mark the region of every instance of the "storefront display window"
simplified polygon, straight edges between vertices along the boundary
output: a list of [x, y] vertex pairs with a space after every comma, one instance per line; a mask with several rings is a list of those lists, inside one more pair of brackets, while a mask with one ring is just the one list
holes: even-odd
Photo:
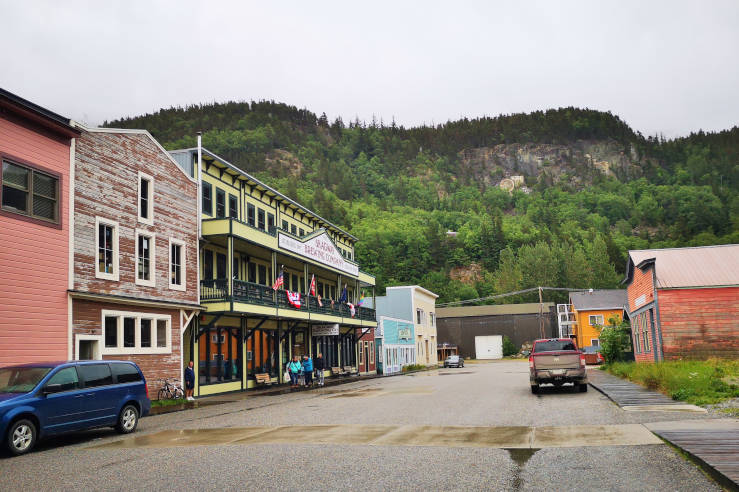
[[213, 326], [204, 328], [199, 337], [199, 385], [241, 380], [242, 376], [241, 342], [242, 338], [241, 328]]
[[279, 368], [278, 353], [278, 333], [274, 330], [255, 330], [247, 340], [246, 345], [247, 354], [251, 354], [251, 358], [247, 357], [247, 373], [249, 377], [253, 379], [254, 375], [267, 373], [272, 377], [277, 377]]

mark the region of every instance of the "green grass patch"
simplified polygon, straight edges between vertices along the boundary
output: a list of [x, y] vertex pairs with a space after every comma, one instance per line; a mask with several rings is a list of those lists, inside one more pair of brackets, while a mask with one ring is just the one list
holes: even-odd
[[683, 401], [697, 405], [705, 405], [719, 403], [728, 399], [739, 397], [739, 385], [735, 384], [739, 376], [739, 360], [710, 359], [705, 361], [690, 360], [686, 361], [669, 361], [658, 363], [651, 363], [619, 362], [611, 364], [604, 368], [610, 373], [642, 385], [650, 389], [659, 391], [668, 395], [675, 400]]
[[405, 372], [419, 370], [425, 369], [428, 367], [427, 366], [419, 364], [409, 364], [402, 367], [402, 371]]
[[165, 399], [161, 400], [151, 400], [151, 407], [164, 407], [183, 404], [186, 401], [183, 399]]

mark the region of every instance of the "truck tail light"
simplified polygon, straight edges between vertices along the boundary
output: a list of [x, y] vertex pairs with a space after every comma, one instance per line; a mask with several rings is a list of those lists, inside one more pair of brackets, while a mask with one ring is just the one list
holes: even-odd
[[145, 382], [145, 386], [146, 398], [149, 399], [149, 394], [148, 383]]
[[532, 354], [529, 358], [529, 365], [530, 369], [534, 369], [534, 361], [533, 356]]
[[582, 352], [580, 355], [580, 365], [582, 368], [586, 367], [586, 363], [585, 356]]

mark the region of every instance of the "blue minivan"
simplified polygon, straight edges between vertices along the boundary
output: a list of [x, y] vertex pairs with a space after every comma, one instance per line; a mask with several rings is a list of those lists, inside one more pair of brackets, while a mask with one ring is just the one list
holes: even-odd
[[63, 433], [99, 427], [112, 426], [123, 434], [135, 431], [139, 418], [148, 414], [150, 409], [148, 389], [143, 373], [135, 363], [126, 361], [80, 361], [37, 363], [0, 368], [0, 433], [9, 452], [15, 456], [29, 452], [40, 438]]

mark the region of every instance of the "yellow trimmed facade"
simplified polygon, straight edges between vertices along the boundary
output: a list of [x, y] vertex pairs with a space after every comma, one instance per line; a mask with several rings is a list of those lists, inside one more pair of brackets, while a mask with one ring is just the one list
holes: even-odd
[[[356, 305], [361, 294], [374, 297], [375, 277], [360, 270], [354, 258], [355, 237], [207, 150], [202, 149], [202, 161], [199, 167], [197, 148], [170, 152], [179, 165], [194, 175], [200, 170], [201, 241], [199, 250], [200, 302], [206, 309], [193, 331], [185, 333], [185, 365], [190, 359], [195, 362], [196, 379], [195, 396], [199, 396], [244, 390], [258, 385], [256, 375], [268, 375], [271, 381], [283, 383], [286, 362], [294, 356], [323, 354], [327, 366], [357, 371], [356, 328], [376, 327], [375, 310]], [[300, 307], [291, 304], [285, 291], [300, 293]], [[271, 287], [282, 270], [284, 287], [276, 291]], [[312, 276], [316, 281], [316, 296], [308, 295]], [[347, 292], [347, 304], [338, 301], [345, 287]]]

